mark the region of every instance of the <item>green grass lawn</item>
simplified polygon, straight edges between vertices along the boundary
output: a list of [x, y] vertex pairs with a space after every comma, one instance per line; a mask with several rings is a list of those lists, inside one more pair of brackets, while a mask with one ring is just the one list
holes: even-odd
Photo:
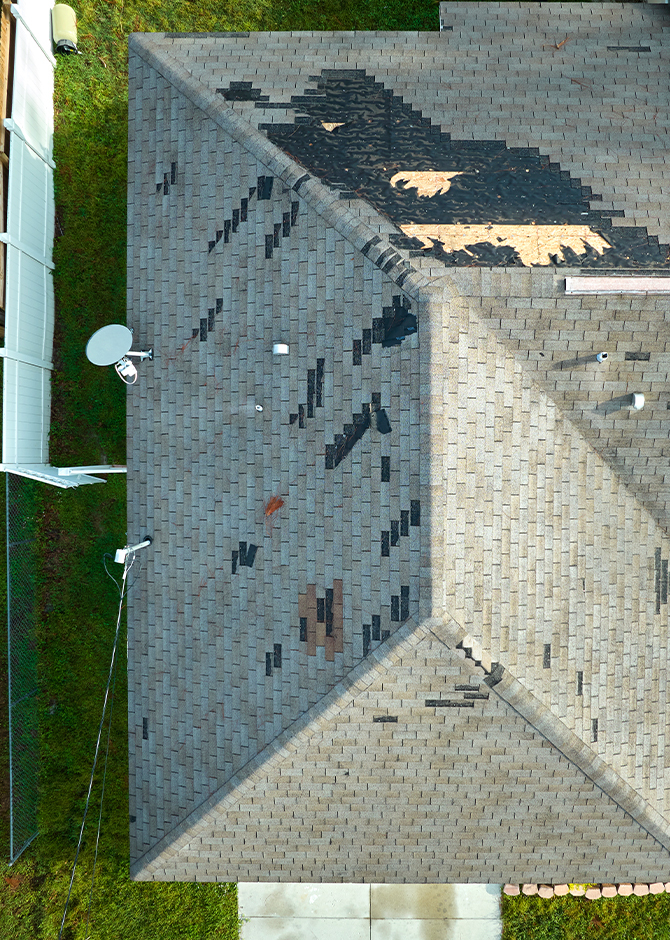
[[[123, 387], [112, 371], [91, 367], [81, 355], [91, 332], [108, 322], [125, 322], [127, 97], [127, 36], [134, 31], [225, 31], [287, 29], [438, 29], [438, 4], [430, 0], [295, 0], [283, 4], [260, 0], [176, 2], [171, 0], [72, 0], [77, 13], [80, 56], [58, 59], [55, 94], [56, 229], [55, 262], [56, 323], [52, 393], [51, 460], [55, 465], [125, 463], [125, 399]], [[12, 868], [2, 863], [0, 886], [0, 937], [18, 939], [57, 938], [83, 813], [111, 654], [118, 603], [116, 588], [103, 569], [102, 556], [125, 543], [125, 477], [111, 476], [108, 483], [67, 491], [43, 487], [39, 534], [38, 615], [41, 765], [38, 838]], [[87, 936], [117, 940], [232, 940], [238, 936], [237, 898], [235, 885], [133, 883], [128, 878], [128, 820], [127, 709], [125, 641], [120, 646], [100, 848], [88, 935], [86, 925], [101, 783], [98, 773], [64, 935], [71, 940]], [[0, 758], [6, 774], [7, 758], [6, 737], [0, 736]], [[0, 835], [8, 855], [7, 824]]]
[[503, 896], [502, 903], [504, 929], [503, 940], [670, 940], [670, 894], [661, 894], [642, 898], [633, 896], [589, 901], [582, 897], [569, 896], [546, 900], [536, 897], [519, 896], [515, 898]]

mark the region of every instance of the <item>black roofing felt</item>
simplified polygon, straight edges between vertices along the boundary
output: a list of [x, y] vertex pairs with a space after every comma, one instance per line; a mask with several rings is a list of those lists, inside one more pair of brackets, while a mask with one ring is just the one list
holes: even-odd
[[[508, 148], [503, 141], [456, 141], [361, 70], [324, 70], [313, 87], [292, 98], [292, 107], [299, 112], [293, 124], [260, 124], [270, 140], [330, 186], [364, 197], [397, 224], [560, 224], [587, 225], [604, 236], [613, 247], [599, 256], [592, 248], [578, 257], [567, 247], [556, 263], [595, 267], [657, 267], [670, 265], [670, 250], [642, 227], [616, 227], [611, 220], [623, 212], [593, 210], [588, 202], [598, 200], [598, 195], [534, 148]], [[468, 246], [469, 251], [444, 252], [438, 244], [431, 250], [447, 264], [522, 264], [519, 255], [511, 247], [488, 244]], [[412, 187], [391, 187], [390, 180], [395, 173], [406, 170], [447, 172], [454, 171], [464, 174], [453, 178], [448, 192], [422, 199]], [[419, 248], [421, 243], [407, 237], [395, 241], [406, 248]], [[255, 99], [255, 108], [278, 107], [272, 103]], [[321, 122], [343, 123], [333, 131], [325, 130]]]

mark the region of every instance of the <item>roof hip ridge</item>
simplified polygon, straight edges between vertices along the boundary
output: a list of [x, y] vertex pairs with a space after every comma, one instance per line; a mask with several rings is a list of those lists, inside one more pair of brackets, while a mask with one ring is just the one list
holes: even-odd
[[571, 762], [577, 766], [589, 779], [666, 849], [670, 851], [670, 823], [656, 810], [624, 779], [556, 716], [553, 711], [541, 702], [501, 663], [495, 662], [484, 680], [485, 684], [517, 712]]
[[473, 643], [478, 649], [477, 658], [486, 675], [482, 681], [510, 706], [568, 760], [576, 766], [600, 789], [666, 849], [670, 851], [670, 823], [641, 796], [638, 792], [571, 730], [546, 706], [527, 689], [502, 663], [492, 661], [490, 654], [477, 643], [455, 619], [445, 613], [443, 618], [435, 618], [431, 621], [425, 621], [425, 626], [446, 646], [453, 649], [462, 648], [471, 660]]
[[148, 34], [136, 33], [129, 36], [129, 56], [134, 53], [138, 56], [257, 159], [268, 167], [286, 186], [294, 191], [333, 228], [378, 267], [410, 297], [419, 301], [421, 289], [431, 284], [432, 279], [419, 271], [406, 261], [387, 236], [371, 227], [342, 204], [339, 195], [281, 150], [233, 109], [218, 93], [210, 90], [174, 58], [161, 55], [159, 50], [168, 48], [163, 44], [171, 39], [169, 34]]
[[389, 638], [357, 664], [328, 692], [324, 695], [199, 805], [193, 808], [185, 818], [130, 864], [130, 878], [138, 880], [152, 880], [153, 873], [163, 867], [166, 859], [179, 854], [180, 850], [198, 836], [198, 832], [207, 826], [209, 814], [220, 812], [222, 808], [233, 806], [273, 768], [322, 730], [324, 720], [328, 721], [349, 706], [358, 695], [367, 688], [398, 661], [397, 649], [410, 650], [433, 632], [433, 628], [442, 618], [410, 618]]

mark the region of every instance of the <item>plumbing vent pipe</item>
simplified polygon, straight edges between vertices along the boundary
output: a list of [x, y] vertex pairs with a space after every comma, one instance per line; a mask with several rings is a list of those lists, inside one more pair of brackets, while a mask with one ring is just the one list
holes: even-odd
[[273, 354], [278, 355], [289, 355], [289, 345], [282, 343], [273, 343]]
[[608, 359], [608, 353], [606, 352], [601, 352], [596, 355], [596, 359], [600, 364]]
[[77, 47], [77, 34], [76, 15], [74, 10], [69, 5], [57, 3], [53, 8], [52, 13], [52, 23], [53, 39], [55, 46], [57, 52], [64, 54], [79, 54]]
[[645, 401], [644, 394], [640, 393], [632, 393], [632, 399], [631, 406], [633, 410], [641, 410], [644, 406]]

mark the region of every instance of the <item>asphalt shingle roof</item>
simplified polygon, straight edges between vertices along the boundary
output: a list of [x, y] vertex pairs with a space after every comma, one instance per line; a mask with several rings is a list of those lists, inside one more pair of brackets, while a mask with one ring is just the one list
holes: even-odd
[[[668, 86], [659, 39], [668, 22], [663, 11], [639, 5], [599, 4], [561, 4], [560, 29], [569, 15], [569, 41], [560, 45], [553, 4], [466, 4], [442, 9], [442, 34], [269, 34], [133, 36], [130, 55], [128, 322], [157, 355], [128, 394], [128, 521], [155, 536], [128, 606], [131, 871], [139, 878], [419, 881], [656, 880], [670, 848], [670, 809], [665, 767], [668, 545], [661, 419], [665, 374], [659, 362], [624, 358], [653, 321], [663, 336], [659, 304], [564, 297], [563, 278], [615, 256], [618, 268], [666, 270], [668, 159], [643, 107]], [[527, 259], [508, 223], [541, 229], [553, 198], [560, 226], [584, 223], [613, 249], [555, 248]], [[639, 414], [566, 410], [576, 387], [607, 402], [634, 391], [628, 369], [652, 406]], [[609, 376], [599, 380], [581, 361], [610, 343]], [[434, 247], [426, 253], [401, 226], [432, 225]], [[632, 93], [635, 109], [624, 134], [611, 117]], [[486, 224], [490, 240], [472, 245], [460, 230]], [[638, 337], [613, 321], [635, 308]], [[652, 47], [656, 55], [617, 49], [624, 44]], [[641, 464], [640, 437], [656, 448]], [[534, 181], [525, 200], [518, 169]], [[289, 355], [272, 354], [277, 341], [289, 345]], [[631, 186], [633, 154], [641, 175]]]

